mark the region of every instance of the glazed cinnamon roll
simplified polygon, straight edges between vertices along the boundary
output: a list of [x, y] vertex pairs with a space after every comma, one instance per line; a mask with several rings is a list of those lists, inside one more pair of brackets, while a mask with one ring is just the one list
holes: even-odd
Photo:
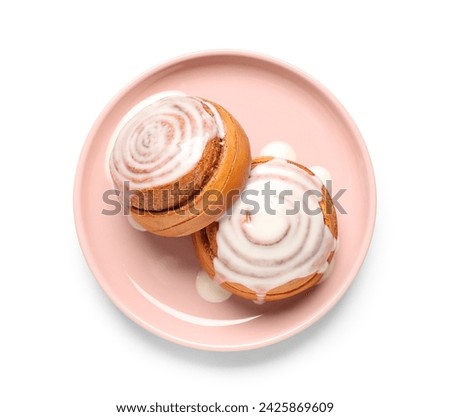
[[336, 251], [338, 233], [336, 212], [329, 193], [318, 177], [307, 168], [294, 162], [272, 157], [261, 157], [253, 161], [251, 173], [244, 190], [229, 212], [217, 221], [192, 236], [197, 256], [202, 266], [211, 277], [231, 292], [241, 297], [259, 302], [280, 300], [302, 292], [317, 284], [327, 269]]
[[122, 126], [116, 134], [109, 164], [111, 175], [116, 187], [130, 195], [131, 215], [135, 221], [148, 231], [165, 236], [181, 236], [190, 234], [207, 226], [222, 215], [231, 202], [225, 196], [240, 192], [244, 186], [250, 167], [251, 159], [248, 139], [243, 129], [230, 113], [219, 105], [204, 99], [183, 95], [165, 97], [142, 108]]

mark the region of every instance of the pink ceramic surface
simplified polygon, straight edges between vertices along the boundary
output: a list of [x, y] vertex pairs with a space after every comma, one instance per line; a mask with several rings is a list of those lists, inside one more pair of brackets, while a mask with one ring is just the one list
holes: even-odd
[[[76, 176], [74, 203], [76, 225], [82, 249], [93, 274], [109, 297], [128, 317], [155, 334], [180, 344], [200, 349], [229, 351], [255, 348], [278, 342], [301, 331], [319, 319], [336, 304], [357, 274], [369, 246], [375, 221], [376, 199], [374, 178], [369, 156], [362, 138], [354, 123], [340, 104], [324, 87], [307, 75], [289, 65], [264, 56], [239, 52], [208, 52], [179, 58], [148, 72], [130, 84], [114, 98], [99, 117], [91, 131], [82, 152]], [[159, 237], [132, 229], [124, 215], [109, 216], [100, 214], [107, 206], [102, 199], [103, 192], [112, 187], [106, 174], [105, 165], [106, 148], [111, 134], [117, 124], [130, 108], [150, 95], [165, 90], [180, 90], [188, 94], [204, 97], [221, 104], [239, 120], [249, 135], [253, 156], [267, 143], [274, 140], [284, 140], [296, 149], [299, 162], [307, 166], [322, 165], [333, 174], [333, 190], [348, 189], [339, 201], [348, 213], [339, 215], [340, 242], [334, 270], [330, 278], [306, 295], [279, 302], [260, 305], [233, 297], [222, 303], [214, 304], [203, 300], [196, 292], [195, 281], [199, 268], [189, 237], [173, 239]]]

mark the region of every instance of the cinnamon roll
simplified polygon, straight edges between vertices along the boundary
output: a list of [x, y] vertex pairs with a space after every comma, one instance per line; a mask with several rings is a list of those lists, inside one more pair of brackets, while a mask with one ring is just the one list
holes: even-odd
[[128, 191], [131, 217], [139, 224], [148, 231], [164, 236], [181, 236], [190, 234], [203, 228], [220, 217], [230, 204], [231, 198], [226, 197], [238, 194], [244, 187], [250, 168], [251, 159], [248, 139], [243, 129], [230, 113], [219, 105], [201, 98], [184, 95], [173, 95], [165, 97], [142, 108], [135, 114], [115, 133], [114, 142], [109, 162], [110, 173], [115, 184], [122, 192]]
[[231, 292], [241, 297], [259, 302], [280, 300], [307, 290], [318, 283], [332, 260], [336, 251], [338, 232], [336, 212], [329, 193], [318, 177], [306, 167], [291, 161], [273, 157], [261, 157], [253, 160], [251, 173], [244, 190], [229, 212], [219, 220], [193, 235], [196, 254], [202, 266], [211, 277]]

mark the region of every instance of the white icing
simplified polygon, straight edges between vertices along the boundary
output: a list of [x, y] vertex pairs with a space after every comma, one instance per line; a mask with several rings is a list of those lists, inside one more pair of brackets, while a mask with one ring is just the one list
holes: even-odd
[[227, 300], [232, 294], [220, 286], [217, 282], [211, 279], [205, 271], [202, 268], [198, 273], [196, 279], [196, 288], [198, 293], [200, 297], [209, 302], [216, 303], [223, 302]]
[[[328, 266], [327, 258], [336, 247], [336, 240], [324, 222], [323, 214], [319, 204], [322, 198], [322, 184], [319, 179], [285, 160], [275, 158], [263, 164], [259, 164], [252, 169], [246, 188], [240, 198], [233, 206], [231, 214], [220, 218], [217, 236], [218, 253], [214, 261], [216, 273], [215, 279], [219, 282], [232, 282], [241, 284], [257, 293], [257, 302], [262, 302], [269, 290], [282, 285], [296, 278], [306, 277], [316, 272], [324, 273]], [[265, 208], [264, 200], [268, 197], [263, 194], [266, 182], [270, 182], [270, 190], [275, 190], [275, 195], [270, 195], [270, 208], [277, 214], [272, 214]], [[259, 204], [258, 213], [251, 214], [253, 206], [246, 199]], [[279, 193], [286, 190], [292, 191], [291, 195], [284, 194], [284, 202]], [[306, 191], [308, 206], [306, 212], [303, 204]], [[300, 208], [294, 211], [295, 202], [300, 202]], [[254, 194], [248, 195], [249, 189]]]
[[[335, 267], [335, 257], [333, 257], [333, 258], [329, 264], [327, 269], [326, 270], [318, 283], [319, 284], [320, 284], [327, 280], [333, 272]], [[336, 248], [335, 250], [337, 251], [337, 247]], [[339, 245], [335, 245], [337, 246]]]
[[164, 98], [172, 96], [185, 96], [186, 94], [180, 91], [176, 90], [167, 90], [152, 95], [141, 101], [130, 109], [117, 125], [107, 145], [105, 156], [105, 168], [106, 174], [108, 179], [112, 181], [110, 166], [110, 162], [111, 154], [119, 133], [129, 120], [142, 110], [142, 109], [155, 102]]
[[322, 182], [327, 188], [329, 192], [330, 190], [332, 180], [332, 176], [330, 172], [325, 168], [321, 166], [313, 166], [309, 168]]
[[287, 233], [290, 226], [288, 216], [276, 215], [272, 215], [261, 209], [259, 212], [249, 217], [249, 221], [244, 217], [241, 219], [243, 220], [242, 225], [243, 233], [249, 241], [263, 245], [272, 245], [280, 241]]
[[136, 221], [131, 215], [128, 215], [126, 216], [129, 223], [133, 228], [139, 231], [146, 231], [146, 229], [144, 228], [138, 223]]
[[286, 142], [282, 141], [273, 141], [266, 144], [261, 150], [259, 154], [261, 156], [271, 156], [276, 158], [280, 158], [293, 161], [296, 161], [297, 156], [295, 151], [291, 145]]
[[[176, 95], [170, 92], [165, 92], [151, 97], [133, 108], [124, 118], [116, 129], [111, 138], [112, 148], [109, 163], [112, 178], [117, 187], [121, 189], [127, 180], [131, 190], [140, 190], [170, 183], [181, 177], [193, 169], [200, 159], [208, 141], [216, 137], [223, 138], [225, 134], [225, 128], [222, 120], [216, 108], [211, 104], [199, 98], [180, 94]], [[210, 110], [211, 114], [206, 110], [205, 106]]]

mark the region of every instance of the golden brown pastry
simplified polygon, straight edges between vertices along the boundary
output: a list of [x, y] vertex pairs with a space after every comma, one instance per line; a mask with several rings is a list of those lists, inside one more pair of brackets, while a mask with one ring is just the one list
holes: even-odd
[[263, 157], [253, 160], [251, 173], [245, 188], [240, 197], [234, 204], [230, 213], [193, 235], [195, 250], [201, 265], [211, 277], [235, 295], [258, 302], [280, 300], [307, 290], [319, 282], [334, 256], [337, 245], [338, 230], [336, 212], [329, 193], [318, 177], [307, 168], [294, 162], [272, 157]]
[[205, 227], [219, 218], [230, 204], [232, 197], [237, 195], [243, 188], [249, 172], [251, 160], [248, 138], [240, 125], [229, 112], [219, 105], [201, 98], [183, 95], [176, 95], [163, 98], [144, 107], [126, 122], [117, 134], [110, 159], [110, 171], [115, 184], [122, 192], [126, 189], [132, 192], [130, 200], [131, 214], [134, 220], [149, 232], [164, 236], [181, 236], [190, 234]]

